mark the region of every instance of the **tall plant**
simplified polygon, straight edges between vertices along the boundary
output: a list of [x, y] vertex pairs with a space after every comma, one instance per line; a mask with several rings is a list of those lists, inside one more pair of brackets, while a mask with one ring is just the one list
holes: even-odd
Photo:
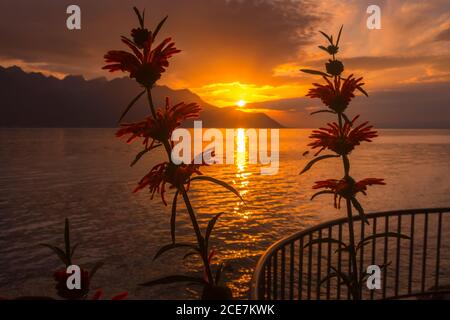
[[[362, 298], [362, 285], [367, 275], [362, 270], [358, 270], [357, 259], [357, 254], [361, 247], [379, 237], [395, 237], [408, 238], [403, 235], [391, 232], [377, 234], [367, 237], [357, 244], [355, 240], [353, 209], [359, 214], [361, 221], [368, 223], [364, 209], [357, 196], [361, 194], [366, 195], [367, 187], [374, 185], [385, 185], [384, 179], [374, 178], [367, 178], [357, 181], [352, 177], [350, 172], [351, 166], [350, 155], [353, 150], [363, 142], [371, 142], [373, 138], [378, 137], [377, 133], [368, 122], [357, 124], [359, 116], [349, 117], [348, 108], [351, 101], [355, 96], [356, 90], [368, 97], [367, 93], [363, 88], [363, 77], [355, 78], [352, 73], [348, 77], [343, 77], [344, 67], [343, 62], [337, 59], [342, 31], [342, 26], [336, 38], [321, 31], [320, 32], [328, 42], [326, 46], [318, 46], [331, 57], [325, 65], [325, 71], [320, 71], [308, 69], [300, 69], [306, 73], [321, 76], [325, 83], [313, 83], [314, 87], [309, 90], [307, 96], [311, 98], [319, 98], [327, 108], [316, 111], [311, 114], [331, 114], [336, 117], [336, 121], [316, 130], [308, 137], [314, 141], [308, 144], [312, 149], [318, 149], [313, 158], [304, 168], [300, 174], [305, 173], [317, 162], [327, 159], [340, 158], [343, 166], [343, 177], [339, 179], [330, 179], [316, 182], [312, 189], [321, 190], [313, 195], [311, 199], [321, 195], [329, 194], [334, 196], [334, 207], [340, 210], [342, 198], [344, 199], [347, 213], [349, 242], [345, 243], [336, 239], [326, 238], [308, 243], [307, 246], [319, 242], [338, 243], [339, 250], [348, 251], [351, 269], [349, 273], [339, 272], [340, 268], [332, 268], [325, 280], [335, 277], [348, 286], [353, 299], [357, 300]], [[331, 151], [327, 154], [321, 154], [323, 151]]]
[[[156, 39], [167, 18], [162, 19], [153, 31], [145, 28], [145, 10], [141, 13], [138, 9], [134, 8], [139, 23], [138, 27], [131, 30], [131, 39], [122, 35], [121, 40], [132, 52], [119, 50], [109, 51], [105, 56], [106, 65], [102, 68], [111, 72], [120, 71], [125, 72], [141, 86], [142, 90], [128, 105], [121, 116], [119, 122], [123, 119], [131, 108], [143, 95], [147, 96], [150, 114], [142, 121], [134, 123], [123, 123], [116, 133], [117, 137], [127, 136], [130, 143], [136, 139], [141, 139], [144, 147], [142, 151], [138, 153], [131, 165], [135, 164], [145, 155], [154, 149], [161, 147], [165, 149], [167, 160], [153, 167], [139, 182], [134, 192], [148, 188], [152, 199], [155, 194], [160, 194], [162, 202], [167, 206], [165, 195], [167, 184], [175, 190], [172, 205], [172, 211], [170, 223], [172, 242], [162, 248], [155, 254], [155, 259], [162, 255], [166, 251], [177, 248], [185, 248], [190, 249], [189, 255], [197, 255], [203, 264], [204, 272], [204, 277], [195, 277], [183, 275], [175, 275], [148, 282], [142, 285], [147, 286], [177, 282], [192, 282], [204, 285], [203, 298], [231, 298], [231, 290], [221, 285], [222, 264], [213, 273], [211, 261], [215, 251], [211, 249], [210, 240], [211, 234], [216, 223], [223, 213], [218, 213], [211, 219], [203, 232], [198, 222], [197, 217], [188, 194], [189, 184], [194, 181], [199, 180], [211, 182], [226, 188], [237, 196], [243, 201], [239, 193], [231, 186], [222, 181], [202, 174], [199, 169], [203, 164], [175, 164], [172, 160], [171, 156], [173, 145], [171, 138], [172, 133], [184, 120], [198, 118], [201, 107], [194, 103], [179, 103], [175, 105], [171, 105], [167, 97], [165, 107], [156, 109], [152, 95], [152, 89], [169, 65], [169, 59], [179, 52], [171, 38], [164, 39], [161, 43], [156, 45]], [[197, 242], [193, 243], [180, 243], [176, 241], [175, 228], [177, 209], [177, 199], [180, 194], [187, 209]]]

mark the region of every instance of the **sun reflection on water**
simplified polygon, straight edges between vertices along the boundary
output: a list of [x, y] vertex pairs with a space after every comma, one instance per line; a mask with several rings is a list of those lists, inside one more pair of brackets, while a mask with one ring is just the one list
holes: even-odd
[[[235, 150], [235, 164], [237, 169], [235, 174], [236, 178], [235, 182], [238, 186], [239, 191], [241, 196], [245, 198], [245, 196], [249, 191], [249, 178], [252, 174], [248, 170], [248, 138], [245, 133], [245, 129], [239, 128], [236, 133]], [[246, 207], [242, 201], [237, 201], [233, 211], [247, 220], [251, 212]]]

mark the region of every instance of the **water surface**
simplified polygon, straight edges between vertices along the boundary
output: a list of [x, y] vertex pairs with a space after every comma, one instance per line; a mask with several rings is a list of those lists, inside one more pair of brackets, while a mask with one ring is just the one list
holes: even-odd
[[[75, 257], [75, 263], [88, 267], [100, 260], [106, 264], [97, 274], [92, 284], [93, 288], [102, 287], [107, 295], [128, 290], [131, 298], [157, 299], [176, 298], [194, 298], [198, 294], [195, 287], [186, 289], [179, 285], [154, 288], [141, 288], [138, 284], [164, 275], [197, 272], [200, 265], [194, 260], [182, 261], [183, 251], [174, 251], [153, 262], [153, 256], [160, 246], [171, 242], [169, 227], [170, 208], [163, 205], [158, 197], [151, 201], [146, 191], [135, 194], [131, 192], [139, 179], [155, 164], [161, 161], [163, 155], [159, 151], [145, 158], [133, 168], [129, 166], [140, 145], [127, 145], [115, 138], [113, 129], [0, 129], [0, 296], [9, 296], [37, 294], [53, 294], [52, 271], [61, 266], [56, 258], [38, 244], [44, 242], [62, 244], [63, 221], [66, 216], [71, 220], [73, 241], [81, 243]], [[226, 212], [216, 226], [212, 239], [216, 252], [215, 263], [224, 262], [228, 265], [226, 276], [236, 296], [246, 297], [252, 271], [259, 257], [271, 243], [289, 234], [323, 221], [342, 216], [345, 212], [333, 209], [332, 196], [310, 201], [314, 181], [342, 176], [341, 162], [332, 160], [322, 162], [305, 175], [297, 175], [311, 156], [303, 157], [310, 129], [282, 129], [280, 141], [280, 169], [276, 176], [262, 176], [258, 165], [249, 165], [242, 147], [245, 141], [236, 142], [236, 163], [232, 165], [216, 165], [205, 168], [203, 172], [234, 185], [247, 202], [247, 207], [231, 194], [207, 182], [194, 182], [189, 193], [203, 227], [216, 212]], [[368, 212], [393, 209], [450, 206], [450, 130], [381, 130], [381, 136], [372, 143], [366, 143], [351, 155], [353, 176], [357, 179], [372, 177], [386, 178], [387, 186], [369, 188], [368, 196], [360, 199]], [[177, 222], [177, 236], [180, 241], [192, 241], [192, 230], [186, 211], [180, 210]], [[170, 204], [172, 192], [168, 191], [167, 198]]]

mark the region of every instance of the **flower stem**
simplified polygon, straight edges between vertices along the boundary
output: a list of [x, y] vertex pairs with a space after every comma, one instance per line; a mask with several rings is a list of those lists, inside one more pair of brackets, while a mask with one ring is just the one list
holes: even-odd
[[[208, 251], [202, 234], [194, 211], [190, 201], [189, 197], [183, 184], [176, 186], [182, 196], [189, 214], [196, 236], [203, 263], [208, 280], [209, 284], [213, 285], [213, 278], [208, 257]], [[156, 120], [156, 114], [151, 91], [150, 87], [147, 91], [148, 102], [153, 116]], [[168, 139], [164, 139], [162, 142], [165, 148], [169, 160], [172, 164], [171, 156], [172, 148], [170, 143]]]
[[153, 101], [152, 95], [151, 88], [146, 88], [147, 94], [149, 105], [151, 112], [152, 115], [155, 120], [156, 120], [156, 113]]
[[[349, 198], [346, 199], [347, 214], [348, 220], [349, 242], [350, 242], [349, 249], [349, 256], [351, 263], [352, 271], [351, 269], [352, 287], [348, 289], [351, 290], [352, 294], [354, 300], [361, 300], [361, 294], [359, 286], [358, 272], [356, 251], [354, 235], [354, 224], [352, 210], [352, 204]], [[349, 173], [350, 167], [350, 162], [347, 155], [343, 153], [342, 157], [345, 176], [345, 178], [350, 177]], [[342, 114], [338, 113], [339, 128], [341, 136], [343, 135]]]

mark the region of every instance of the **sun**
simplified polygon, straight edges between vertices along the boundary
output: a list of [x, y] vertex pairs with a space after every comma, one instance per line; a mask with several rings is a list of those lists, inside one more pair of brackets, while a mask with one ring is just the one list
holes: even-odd
[[244, 100], [239, 100], [237, 103], [236, 101], [236, 105], [241, 108], [246, 106], [247, 102]]

